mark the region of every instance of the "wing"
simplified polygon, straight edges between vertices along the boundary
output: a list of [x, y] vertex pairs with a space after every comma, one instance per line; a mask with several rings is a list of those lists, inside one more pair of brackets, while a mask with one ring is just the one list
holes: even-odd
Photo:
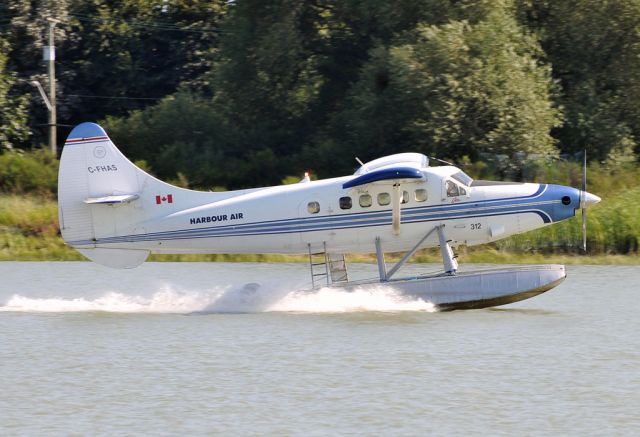
[[343, 184], [343, 189], [346, 189], [374, 182], [391, 180], [400, 183], [405, 182], [410, 179], [414, 180], [417, 179], [425, 179], [424, 175], [420, 169], [409, 167], [392, 167], [373, 171], [363, 174], [352, 179]]

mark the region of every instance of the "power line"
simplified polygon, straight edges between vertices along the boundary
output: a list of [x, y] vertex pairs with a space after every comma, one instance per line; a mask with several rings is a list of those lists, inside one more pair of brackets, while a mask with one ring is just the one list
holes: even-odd
[[[102, 18], [79, 14], [69, 14], [67, 15], [83, 22], [104, 24], [115, 23], [125, 23], [131, 27], [142, 28], [150, 28], [160, 30], [193, 33], [229, 33], [224, 30], [216, 27], [198, 28], [193, 28], [168, 22], [157, 22], [133, 20], [127, 20], [115, 18]], [[15, 26], [10, 19], [6, 18], [0, 18], [0, 28], [7, 28]], [[59, 23], [63, 25], [70, 23]]]
[[111, 99], [134, 100], [158, 100], [162, 97], [139, 97], [117, 96], [107, 96], [95, 95], [73, 94], [65, 94], [65, 96], [70, 97], [88, 98], [103, 99]]
[[112, 23], [125, 23], [131, 27], [144, 28], [152, 28], [160, 30], [185, 32], [196, 33], [224, 33], [225, 31], [219, 28], [213, 27], [195, 29], [197, 28], [190, 28], [176, 24], [167, 22], [149, 22], [134, 20], [127, 20], [112, 18], [103, 18], [95, 17], [79, 14], [69, 14], [70, 17], [73, 17], [82, 22], [97, 23], [105, 24]]

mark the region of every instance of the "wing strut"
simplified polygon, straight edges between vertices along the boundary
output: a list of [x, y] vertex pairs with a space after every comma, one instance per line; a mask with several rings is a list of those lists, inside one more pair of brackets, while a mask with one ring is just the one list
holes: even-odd
[[400, 183], [397, 182], [393, 184], [392, 197], [392, 222], [393, 232], [396, 236], [400, 234], [401, 212], [401, 202], [402, 200], [400, 188]]
[[380, 279], [381, 282], [386, 282], [388, 278], [386, 270], [386, 265], [384, 257], [384, 253], [381, 246], [380, 237], [376, 237], [375, 241], [376, 253], [377, 260]]

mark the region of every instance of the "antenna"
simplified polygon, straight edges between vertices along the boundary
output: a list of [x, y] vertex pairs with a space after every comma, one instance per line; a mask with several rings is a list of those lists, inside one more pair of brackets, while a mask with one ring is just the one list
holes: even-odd
[[364, 164], [356, 155], [355, 160], [362, 166], [364, 166]]
[[428, 156], [429, 159], [432, 159], [448, 165], [454, 166], [456, 165], [452, 163], [438, 158], [432, 156]]

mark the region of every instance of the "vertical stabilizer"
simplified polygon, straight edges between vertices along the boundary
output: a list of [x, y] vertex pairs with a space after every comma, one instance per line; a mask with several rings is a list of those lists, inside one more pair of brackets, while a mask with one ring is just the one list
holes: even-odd
[[110, 248], [95, 248], [97, 239], [144, 232], [134, 226], [144, 218], [144, 211], [139, 201], [142, 185], [146, 183], [148, 178], [163, 184], [145, 173], [126, 158], [115, 146], [101, 127], [93, 123], [82, 123], [72, 130], [65, 143], [60, 163], [58, 182], [58, 194], [60, 229], [64, 240], [89, 258], [101, 264], [119, 268], [132, 268], [144, 262], [150, 252], [145, 250]]

